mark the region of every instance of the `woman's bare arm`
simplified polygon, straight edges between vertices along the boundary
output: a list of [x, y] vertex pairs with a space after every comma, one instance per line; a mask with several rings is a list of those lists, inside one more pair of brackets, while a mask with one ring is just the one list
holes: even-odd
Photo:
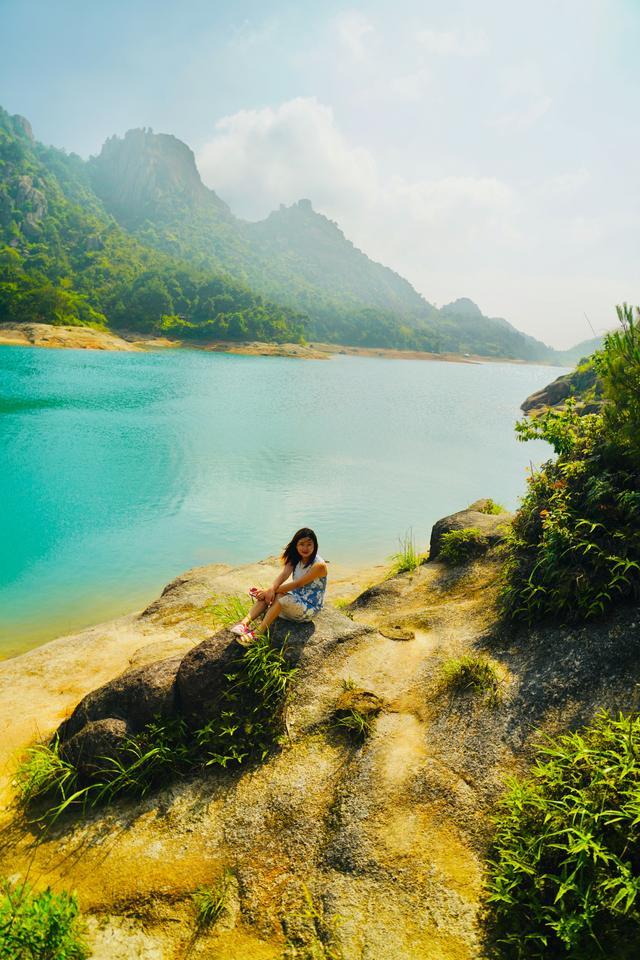
[[323, 577], [327, 575], [327, 568], [325, 562], [319, 562], [312, 565], [308, 572], [301, 577], [288, 583], [282, 582], [276, 589], [276, 595], [282, 595], [292, 590], [305, 585], [316, 579]]

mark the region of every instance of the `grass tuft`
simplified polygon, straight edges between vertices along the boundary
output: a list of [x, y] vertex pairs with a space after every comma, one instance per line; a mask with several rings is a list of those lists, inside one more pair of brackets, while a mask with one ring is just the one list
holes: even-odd
[[363, 743], [368, 737], [372, 733], [374, 725], [371, 717], [363, 714], [357, 710], [352, 708], [341, 713], [341, 715], [335, 717], [332, 724], [334, 728], [346, 733], [354, 741], [358, 743]]
[[213, 597], [211, 601], [203, 609], [203, 613], [210, 617], [212, 628], [219, 629], [231, 626], [243, 619], [255, 603], [249, 596], [231, 595]]
[[214, 925], [226, 911], [232, 875], [231, 871], [226, 868], [217, 884], [213, 887], [201, 884], [192, 895], [196, 918], [196, 926], [201, 930]]
[[13, 885], [6, 881], [1, 884], [0, 907], [0, 960], [85, 960], [91, 953], [82, 938], [78, 904], [75, 896], [64, 891], [56, 894], [49, 888], [39, 893], [32, 892], [28, 885]]
[[285, 951], [282, 960], [345, 960], [343, 952], [339, 944], [339, 929], [343, 921], [340, 916], [328, 917], [322, 904], [316, 904], [306, 886], [302, 884], [302, 901], [294, 909], [290, 909], [283, 919], [286, 937]]
[[389, 575], [394, 576], [406, 572], [410, 572], [416, 569], [424, 560], [424, 556], [417, 552], [413, 535], [411, 529], [403, 537], [399, 538], [399, 550], [390, 557], [390, 565]]
[[446, 563], [453, 565], [466, 563], [473, 559], [483, 555], [488, 549], [488, 540], [479, 529], [470, 527], [448, 532], [442, 535], [439, 558]]
[[499, 697], [500, 681], [496, 667], [491, 660], [481, 655], [466, 655], [459, 658], [446, 661], [443, 666], [443, 687], [453, 693], [461, 693], [470, 692], [476, 695], [483, 695], [496, 703]]

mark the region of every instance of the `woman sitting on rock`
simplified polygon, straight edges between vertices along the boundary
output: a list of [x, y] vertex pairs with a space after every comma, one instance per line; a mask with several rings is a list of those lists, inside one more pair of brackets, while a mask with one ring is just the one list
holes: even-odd
[[[245, 618], [230, 629], [238, 636], [238, 642], [246, 646], [251, 644], [259, 634], [264, 634], [278, 617], [292, 621], [309, 621], [319, 612], [323, 605], [327, 581], [327, 565], [318, 553], [318, 542], [314, 531], [305, 527], [297, 531], [284, 549], [282, 555], [283, 569], [270, 588], [263, 590], [253, 587], [249, 591], [256, 603]], [[266, 610], [263, 620], [255, 630], [250, 629], [250, 624]]]

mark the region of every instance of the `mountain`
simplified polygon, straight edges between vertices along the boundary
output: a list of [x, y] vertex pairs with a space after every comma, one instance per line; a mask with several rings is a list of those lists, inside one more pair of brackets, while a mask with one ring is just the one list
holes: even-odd
[[268, 302], [239, 281], [211, 268], [201, 268], [144, 245], [115, 222], [93, 190], [86, 162], [35, 142], [27, 122], [0, 109], [0, 322], [32, 321], [59, 324], [88, 324], [153, 331], [180, 330], [181, 335], [229, 339], [300, 340], [305, 332], [302, 317], [294, 310]]
[[569, 365], [577, 364], [583, 359], [588, 357], [596, 351], [601, 349], [603, 345], [605, 334], [581, 342], [574, 346], [566, 350], [560, 351], [556, 351], [559, 362]]
[[142, 128], [107, 140], [98, 156], [89, 160], [37, 143], [25, 118], [12, 117], [0, 108], [0, 320], [25, 320], [61, 323], [94, 323], [203, 339], [314, 340], [365, 346], [476, 354], [557, 363], [557, 353], [500, 318], [487, 318], [472, 301], [462, 298], [438, 310], [397, 273], [374, 261], [352, 244], [336, 223], [314, 210], [308, 199], [278, 209], [257, 224], [237, 219], [224, 201], [201, 181], [192, 150], [177, 138]]

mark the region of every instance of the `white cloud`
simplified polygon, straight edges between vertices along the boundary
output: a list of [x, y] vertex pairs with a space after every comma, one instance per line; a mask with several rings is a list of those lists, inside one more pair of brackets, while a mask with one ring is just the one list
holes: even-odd
[[489, 47], [487, 35], [483, 30], [463, 31], [438, 31], [427, 29], [418, 32], [417, 40], [427, 53], [442, 56], [454, 56], [469, 57], [483, 55], [488, 52]]
[[[281, 203], [289, 204], [305, 196], [311, 199], [315, 209], [336, 220], [348, 238], [367, 254], [406, 276], [429, 300], [443, 303], [461, 296], [471, 296], [487, 313], [504, 316], [526, 329], [528, 314], [535, 318], [537, 334], [549, 342], [567, 345], [580, 337], [562, 333], [557, 320], [561, 302], [563, 318], [569, 289], [587, 291], [596, 305], [611, 296], [611, 284], [590, 275], [590, 266], [606, 238], [602, 223], [579, 209], [580, 190], [589, 182], [589, 173], [582, 168], [520, 185], [491, 175], [451, 175], [442, 177], [385, 175], [370, 150], [350, 142], [338, 127], [332, 109], [313, 98], [295, 98], [276, 107], [242, 111], [219, 121], [210, 140], [196, 157], [204, 180], [228, 202], [235, 213], [248, 219], [261, 219]], [[572, 305], [578, 327], [582, 321], [580, 297]], [[562, 196], [568, 198], [561, 214], [557, 200]]]
[[358, 11], [348, 11], [339, 15], [334, 22], [335, 28], [339, 42], [355, 60], [364, 60], [367, 55], [367, 39], [374, 30], [372, 23], [368, 18]]
[[532, 126], [548, 112], [553, 102], [551, 97], [547, 96], [542, 96], [528, 103], [527, 103], [517, 110], [504, 113], [495, 118], [493, 125], [500, 129], [516, 129], [525, 130]]

